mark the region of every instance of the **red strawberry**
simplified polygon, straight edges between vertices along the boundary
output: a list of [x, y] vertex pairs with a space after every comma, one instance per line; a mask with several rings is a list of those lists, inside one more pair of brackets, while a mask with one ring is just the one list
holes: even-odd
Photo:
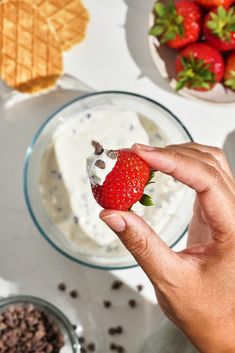
[[216, 49], [212, 47], [207, 44], [201, 43], [195, 43], [190, 45], [184, 49], [180, 52], [176, 59], [176, 71], [178, 75], [176, 80], [178, 80], [176, 90], [178, 91], [184, 87], [188, 87], [188, 88], [201, 91], [206, 91], [212, 89], [216, 82], [220, 82], [222, 80], [224, 72], [224, 64], [223, 59], [220, 53]]
[[[147, 195], [143, 194], [145, 187], [150, 179], [151, 174], [150, 169], [146, 162], [129, 150], [123, 150], [113, 151], [103, 150], [96, 158], [94, 165], [99, 168], [105, 169], [105, 157], [107, 162], [107, 156], [113, 160], [116, 159], [113, 169], [107, 174], [102, 184], [94, 183], [94, 173], [92, 177], [89, 171], [89, 159], [87, 163], [89, 176], [91, 181], [91, 186], [94, 197], [99, 205], [106, 209], [113, 209], [125, 211], [129, 210], [133, 204], [139, 201], [146, 205], [152, 205], [151, 198]], [[102, 155], [104, 152], [105, 156]]]
[[226, 86], [234, 90], [235, 90], [235, 52], [233, 52], [228, 56], [225, 67], [224, 82]]
[[196, 3], [206, 8], [215, 8], [220, 6], [229, 7], [234, 3], [234, 0], [195, 0]]
[[192, 2], [185, 0], [174, 3], [171, 0], [168, 5], [166, 5], [160, 2], [156, 3], [154, 8], [155, 20], [154, 26], [152, 28], [149, 32], [149, 34], [158, 37], [161, 43], [165, 43], [169, 46], [173, 48], [180, 48], [190, 43], [197, 41], [199, 37], [200, 31], [200, 20], [201, 16], [199, 7]]
[[205, 37], [207, 42], [216, 48], [220, 51], [227, 51], [235, 49], [235, 10], [233, 6], [229, 9], [225, 9], [225, 8], [221, 6], [208, 13], [206, 17], [204, 23], [204, 31]]

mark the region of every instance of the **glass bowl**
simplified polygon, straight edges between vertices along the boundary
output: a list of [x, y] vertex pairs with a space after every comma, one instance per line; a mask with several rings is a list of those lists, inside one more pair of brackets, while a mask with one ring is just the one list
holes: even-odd
[[31, 304], [36, 308], [44, 312], [51, 320], [57, 324], [61, 331], [64, 337], [64, 342], [65, 342], [64, 346], [60, 350], [61, 353], [77, 353], [81, 352], [81, 347], [79, 343], [78, 339], [73, 327], [67, 317], [56, 307], [50, 303], [40, 298], [24, 295], [19, 295], [15, 296], [11, 296], [7, 298], [0, 300], [0, 314], [5, 311], [8, 307], [21, 306], [27, 306]]
[[[110, 248], [88, 246], [74, 246], [62, 233], [48, 215], [43, 205], [39, 187], [39, 178], [41, 161], [46, 149], [50, 142], [53, 134], [58, 127], [69, 122], [72, 119], [77, 118], [77, 115], [90, 113], [102, 109], [109, 109], [126, 110], [137, 113], [139, 117], [143, 117], [146, 128], [148, 130], [150, 143], [158, 134], [155, 130], [156, 125], [167, 135], [168, 143], [183, 143], [192, 141], [192, 137], [178, 118], [165, 107], [149, 98], [133, 93], [114, 91], [92, 93], [78, 98], [65, 105], [46, 120], [44, 124], [40, 127], [27, 151], [24, 170], [24, 193], [27, 206], [30, 214], [36, 226], [40, 232], [47, 240], [52, 245], [61, 253], [67, 257], [79, 263], [92, 267], [109, 270], [116, 269], [123, 269], [133, 267], [137, 265], [133, 257], [126, 251], [114, 253]], [[158, 231], [163, 240], [171, 247], [175, 245], [186, 232], [192, 213], [192, 208], [194, 196], [192, 190], [181, 184], [183, 189], [181, 197], [176, 208], [165, 225]], [[167, 144], [163, 141], [159, 141], [159, 145]], [[163, 213], [161, 217], [164, 221], [166, 215]], [[115, 127], [110, 125], [111, 129], [115, 132]], [[154, 217], [153, 210], [151, 216], [153, 220]]]

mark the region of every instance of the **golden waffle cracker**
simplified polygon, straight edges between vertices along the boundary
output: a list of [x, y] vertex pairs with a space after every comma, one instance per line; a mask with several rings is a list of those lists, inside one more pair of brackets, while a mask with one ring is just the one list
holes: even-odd
[[32, 3], [37, 5], [54, 26], [61, 41], [63, 50], [67, 50], [84, 39], [86, 32], [87, 27], [89, 20], [89, 14], [87, 10], [83, 5], [81, 0], [30, 0]]
[[63, 70], [62, 50], [60, 41], [53, 27], [40, 10], [36, 7], [22, 0], [5, 0], [0, 2], [0, 77], [11, 87], [19, 91], [31, 93], [46, 89], [54, 85], [56, 81], [60, 76]]

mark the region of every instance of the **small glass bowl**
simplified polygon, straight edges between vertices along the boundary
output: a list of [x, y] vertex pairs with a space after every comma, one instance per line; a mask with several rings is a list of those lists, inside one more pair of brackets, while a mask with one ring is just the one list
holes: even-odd
[[[192, 141], [192, 137], [180, 120], [170, 111], [162, 105], [155, 101], [146, 97], [132, 93], [116, 91], [108, 91], [104, 92], [96, 92], [78, 98], [65, 105], [46, 120], [44, 124], [40, 127], [27, 151], [24, 170], [24, 193], [27, 206], [30, 214], [37, 228], [50, 244], [56, 248], [60, 253], [73, 260], [84, 265], [100, 269], [112, 270], [115, 269], [124, 269], [138, 266], [133, 257], [127, 252], [124, 256], [105, 255], [100, 251], [88, 248], [87, 252], [82, 252], [79, 247], [75, 248], [63, 235], [49, 217], [43, 206], [39, 186], [40, 164], [44, 153], [51, 140], [53, 134], [58, 127], [67, 122], [77, 114], [83, 113], [88, 110], [91, 112], [97, 109], [115, 108], [119, 109], [132, 111], [147, 118], [151, 123], [155, 123], [168, 137], [171, 143], [175, 144], [188, 142]], [[187, 230], [188, 225], [191, 218], [194, 195], [191, 189], [185, 187], [184, 196], [179, 204], [174, 216], [164, 229], [160, 234], [162, 238], [168, 245], [172, 247], [180, 240]]]
[[0, 300], [0, 314], [5, 311], [8, 307], [21, 306], [27, 306], [31, 304], [36, 308], [44, 312], [51, 320], [57, 324], [61, 331], [64, 337], [65, 345], [61, 348], [60, 353], [78, 353], [82, 350], [78, 340], [77, 336], [72, 325], [66, 316], [56, 307], [52, 304], [42, 299], [33, 296], [23, 295], [15, 295], [17, 296], [12, 296]]

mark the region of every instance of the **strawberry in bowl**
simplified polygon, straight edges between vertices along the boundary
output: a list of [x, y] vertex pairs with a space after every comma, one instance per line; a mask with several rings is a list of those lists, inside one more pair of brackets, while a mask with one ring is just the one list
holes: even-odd
[[216, 83], [221, 81], [223, 77], [224, 73], [224, 62], [222, 57], [218, 50], [204, 43], [195, 43], [188, 46], [180, 52], [176, 59], [177, 84], [176, 89], [178, 91], [185, 87], [195, 90], [202, 91], [207, 91], [212, 89]]
[[153, 175], [147, 163], [138, 156], [129, 150], [106, 150], [98, 143], [94, 141], [95, 152], [87, 160], [87, 169], [90, 180], [92, 192], [95, 199], [100, 206], [106, 209], [114, 209], [124, 211], [130, 210], [133, 205], [138, 201], [144, 205], [149, 206], [153, 205], [151, 198], [143, 192], [146, 186], [151, 180]]
[[158, 38], [161, 44], [165, 43], [172, 48], [181, 48], [185, 46], [190, 43], [197, 41], [199, 37], [200, 33], [200, 24], [201, 16], [199, 7], [195, 3], [185, 0], [181, 0], [181, 1], [174, 3], [171, 1], [166, 5], [161, 2], [157, 2], [154, 7], [154, 13], [155, 19], [153, 27], [150, 29], [149, 34]]
[[224, 78], [224, 85], [233, 90], [235, 90], [235, 52], [232, 52], [228, 57], [226, 62]]
[[235, 49], [235, 11], [234, 6], [228, 9], [220, 5], [218, 8], [210, 12], [206, 17], [204, 23], [204, 32], [205, 38], [208, 43], [216, 48], [220, 51], [227, 51]]

